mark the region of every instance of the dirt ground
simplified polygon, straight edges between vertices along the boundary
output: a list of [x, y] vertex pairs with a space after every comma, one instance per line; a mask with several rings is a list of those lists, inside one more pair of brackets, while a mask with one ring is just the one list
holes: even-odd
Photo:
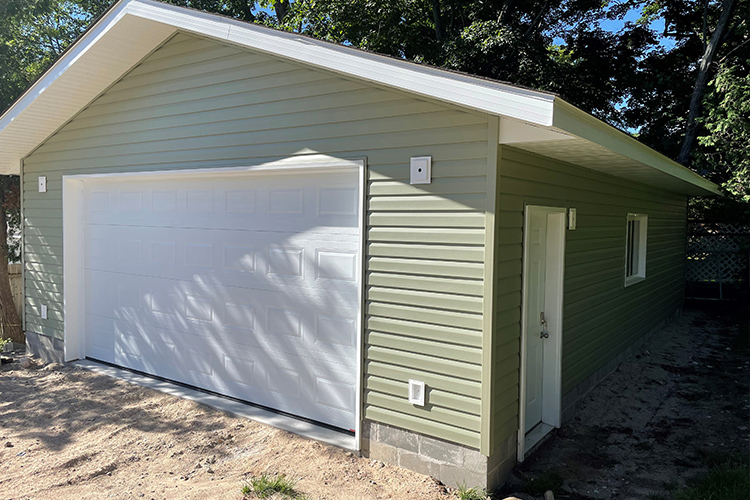
[[651, 338], [639, 353], [627, 360], [612, 374], [589, 393], [577, 410], [574, 421], [560, 429], [527, 460], [516, 468], [513, 485], [535, 493], [551, 487], [559, 498], [591, 499], [669, 498], [670, 494], [730, 455], [747, 455], [750, 451], [750, 298], [742, 304], [694, 303], [677, 321]]
[[234, 417], [198, 404], [87, 371], [53, 364], [37, 369], [24, 370], [17, 362], [4, 366], [0, 376], [0, 498], [21, 499], [226, 499], [242, 499], [240, 490], [249, 478], [263, 473], [284, 474], [298, 481], [296, 489], [311, 499], [446, 499], [445, 489], [429, 477], [370, 460], [251, 421]]
[[[240, 489], [253, 475], [282, 473], [297, 480], [297, 489], [311, 499], [445, 499], [456, 498], [432, 478], [364, 458], [260, 424], [225, 414], [211, 408], [80, 369], [54, 364], [25, 370], [16, 362], [3, 366], [0, 375], [0, 498], [21, 499], [242, 499]], [[647, 498], [685, 484], [692, 477], [705, 471], [711, 459], [727, 453], [747, 453], [750, 445], [750, 397], [750, 350], [748, 346], [748, 304], [742, 314], [730, 309], [689, 310], [671, 326], [654, 336], [639, 354], [630, 358], [589, 394], [579, 408], [574, 421], [553, 434], [532, 457], [516, 468], [510, 486], [495, 496], [502, 499], [513, 491], [538, 494], [552, 488], [557, 498]]]

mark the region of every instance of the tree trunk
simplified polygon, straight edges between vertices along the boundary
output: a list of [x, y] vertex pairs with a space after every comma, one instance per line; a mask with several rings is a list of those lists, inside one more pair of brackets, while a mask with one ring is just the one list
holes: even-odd
[[277, 19], [280, 24], [281, 24], [288, 13], [290, 6], [289, 0], [275, 0], [274, 3], [274, 7]]
[[701, 115], [703, 99], [709, 80], [711, 65], [728, 26], [731, 15], [734, 9], [735, 0], [724, 0], [719, 20], [710, 40], [706, 46], [703, 56], [700, 62], [699, 69], [691, 99], [685, 135], [684, 140], [677, 161], [683, 165], [688, 166], [690, 161], [690, 155], [696, 140], [699, 128], [698, 119]]
[[256, 19], [252, 9], [255, 4], [247, 1], [243, 1], [239, 3], [239, 8], [242, 13], [242, 20], [249, 22], [254, 22]]
[[432, 0], [432, 6], [434, 22], [436, 36], [436, 40], [440, 43], [443, 39], [443, 35], [441, 19], [442, 15], [441, 16], [440, 0]]
[[508, 24], [508, 18], [510, 17], [511, 13], [515, 7], [516, 0], [504, 0], [502, 7], [498, 16], [498, 22], [503, 25]]
[[25, 343], [25, 338], [15, 304], [10, 286], [8, 270], [7, 237], [7, 217], [4, 205], [4, 193], [0, 193], [0, 321], [2, 321], [0, 336], [21, 344]]

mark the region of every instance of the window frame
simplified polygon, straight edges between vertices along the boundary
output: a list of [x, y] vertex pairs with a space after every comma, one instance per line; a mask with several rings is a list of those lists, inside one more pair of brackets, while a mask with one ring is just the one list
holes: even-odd
[[[648, 215], [640, 213], [628, 213], [626, 218], [625, 245], [624, 286], [627, 287], [645, 280], [646, 276], [647, 246], [648, 222]], [[637, 227], [637, 240], [631, 237], [631, 222], [638, 222]], [[637, 252], [635, 263], [631, 257], [632, 248]], [[635, 271], [630, 270], [634, 267]]]

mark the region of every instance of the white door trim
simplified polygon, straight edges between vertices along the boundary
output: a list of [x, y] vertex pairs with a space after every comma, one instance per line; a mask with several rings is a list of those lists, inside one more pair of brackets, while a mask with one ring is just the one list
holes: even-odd
[[526, 433], [532, 429], [525, 429], [526, 400], [526, 341], [528, 333], [526, 327], [527, 294], [528, 234], [529, 214], [531, 210], [548, 214], [547, 245], [546, 259], [547, 275], [545, 290], [545, 302], [551, 303], [553, 315], [549, 319], [548, 331], [550, 335], [552, 358], [552, 363], [545, 362], [544, 373], [544, 383], [545, 389], [542, 408], [542, 423], [547, 424], [550, 428], [559, 427], [561, 423], [561, 382], [563, 291], [567, 208], [527, 205], [524, 212], [523, 261], [522, 296], [519, 383], [519, 424], [517, 440], [517, 461], [523, 462], [526, 451]]
[[344, 159], [321, 155], [309, 155], [238, 167], [167, 170], [140, 172], [63, 175], [63, 260], [64, 358], [66, 362], [83, 359], [85, 353], [83, 252], [84, 248], [84, 186], [86, 181], [105, 179], [113, 181], [137, 178], [151, 179], [176, 175], [193, 176], [210, 175], [214, 177], [246, 173], [274, 171], [281, 175], [293, 175], [301, 170], [329, 171], [356, 168], [359, 173], [359, 242], [360, 256], [357, 262], [360, 283], [358, 288], [357, 341], [357, 375], [355, 397], [355, 437], [356, 449], [360, 450], [362, 410], [362, 388], [364, 304], [364, 274], [366, 175], [366, 159]]

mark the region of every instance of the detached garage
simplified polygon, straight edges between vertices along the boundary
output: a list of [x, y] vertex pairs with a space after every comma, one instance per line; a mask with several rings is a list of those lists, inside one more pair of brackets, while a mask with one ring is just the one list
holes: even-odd
[[577, 400], [643, 340], [682, 308], [687, 196], [717, 193], [715, 185], [551, 94], [436, 69], [148, 0], [121, 0], [93, 26], [0, 119], [0, 169], [21, 175], [24, 250], [25, 326], [29, 350], [46, 359], [70, 362], [86, 359], [142, 373], [254, 404], [341, 433], [362, 454], [438, 477], [448, 483], [493, 488], [549, 432], [571, 416]]

